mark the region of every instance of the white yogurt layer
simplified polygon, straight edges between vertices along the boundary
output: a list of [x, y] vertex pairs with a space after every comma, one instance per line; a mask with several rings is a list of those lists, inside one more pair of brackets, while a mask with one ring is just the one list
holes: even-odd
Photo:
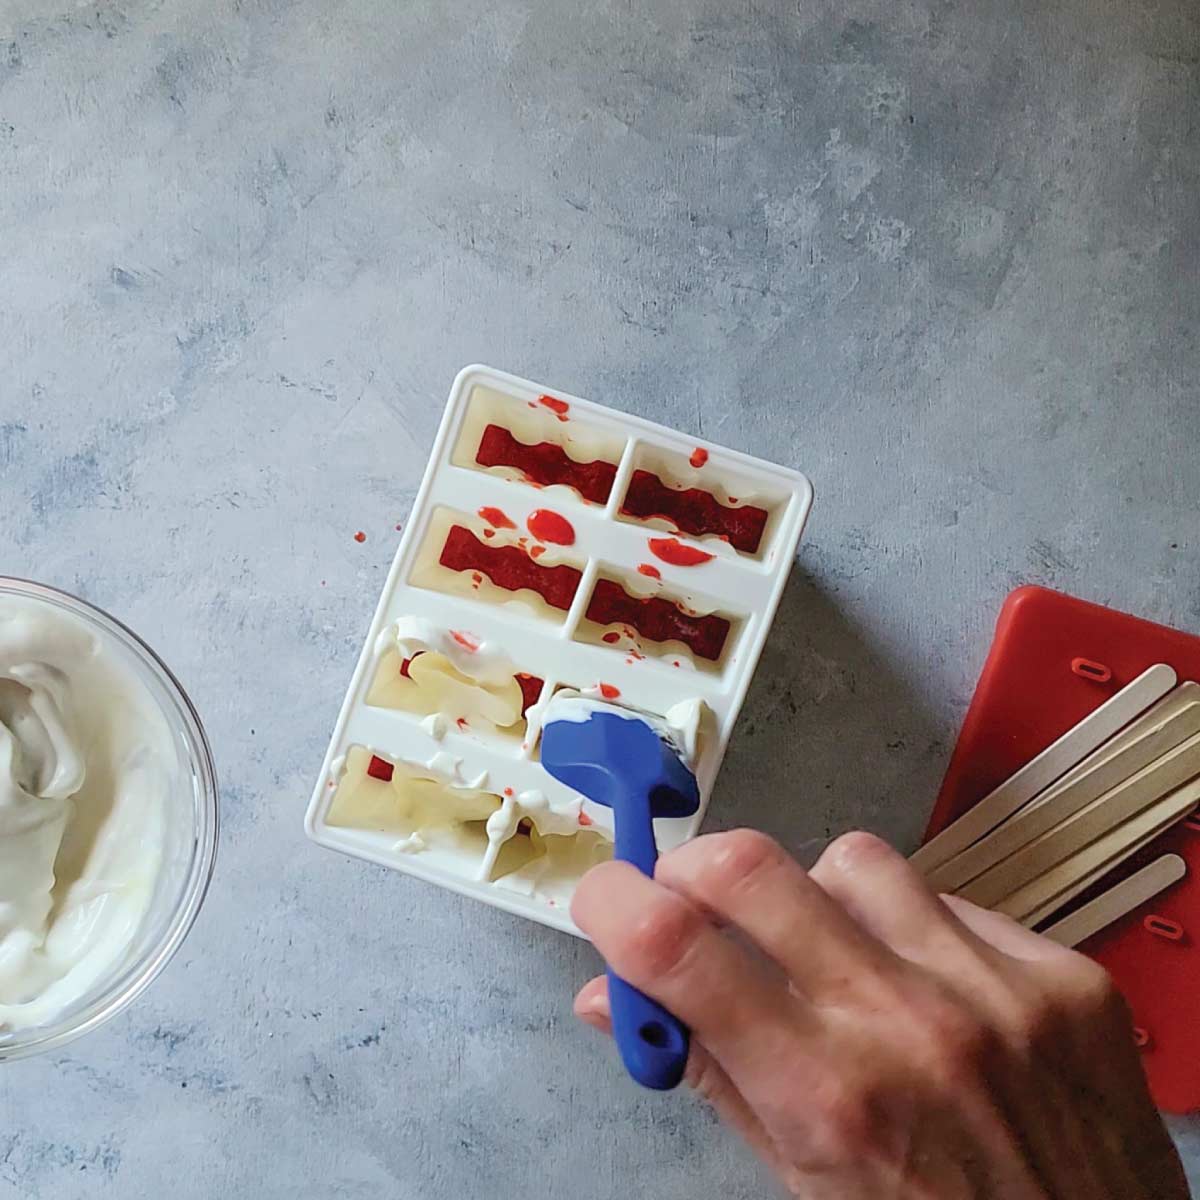
[[0, 595], [0, 1031], [48, 1023], [119, 969], [150, 904], [163, 856], [165, 808], [174, 753], [168, 723], [145, 689], [123, 664], [117, 662], [82, 621], [49, 603]]

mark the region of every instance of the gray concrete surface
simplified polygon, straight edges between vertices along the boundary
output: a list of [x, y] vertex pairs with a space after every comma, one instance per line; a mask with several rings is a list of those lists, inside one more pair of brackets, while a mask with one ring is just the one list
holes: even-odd
[[[819, 492], [810, 534], [714, 800], [715, 824], [755, 823], [795, 845], [859, 824], [911, 846], [918, 836], [1006, 590], [1035, 580], [1199, 630], [1200, 261], [1200, 12], [1192, 0], [877, 0], [389, 3], [324, 0], [0, 0], [0, 568], [77, 590], [134, 624], [173, 664], [206, 716], [224, 784], [225, 832], [215, 888], [184, 953], [134, 1009], [65, 1053], [0, 1070], [0, 1197], [496, 1197], [759, 1197], [772, 1189], [743, 1151], [689, 1098], [637, 1095], [600, 1040], [573, 1027], [568, 997], [596, 966], [586, 945], [304, 843], [300, 816], [454, 371], [480, 359], [809, 472]], [[1196, 1127], [1175, 1125], [1200, 1173]]]

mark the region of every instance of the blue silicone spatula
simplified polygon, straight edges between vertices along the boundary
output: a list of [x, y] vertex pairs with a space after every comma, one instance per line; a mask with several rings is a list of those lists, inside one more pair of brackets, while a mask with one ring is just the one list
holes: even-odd
[[[652, 878], [658, 855], [652, 818], [693, 815], [700, 805], [697, 781], [668, 740], [637, 712], [583, 698], [556, 696], [546, 708], [541, 745], [541, 764], [555, 778], [596, 803], [613, 810], [615, 855]], [[681, 1081], [689, 1054], [689, 1029], [661, 1005], [609, 970], [607, 974], [613, 1033], [626, 1069], [636, 1082], [656, 1090], [672, 1089]]]

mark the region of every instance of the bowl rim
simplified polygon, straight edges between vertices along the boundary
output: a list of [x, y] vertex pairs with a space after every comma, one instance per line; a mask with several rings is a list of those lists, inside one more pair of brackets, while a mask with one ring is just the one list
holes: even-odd
[[103, 630], [127, 647], [157, 678], [178, 710], [193, 769], [199, 783], [193, 849], [180, 900], [160, 939], [108, 984], [92, 1002], [68, 1017], [29, 1028], [0, 1034], [0, 1062], [15, 1060], [61, 1047], [94, 1029], [124, 1010], [154, 981], [178, 951], [194, 923], [207, 894], [215, 868], [220, 824], [218, 780], [211, 748], [199, 714], [182, 684], [153, 648], [132, 629], [100, 607], [65, 590], [22, 577], [0, 574], [0, 595], [19, 595], [63, 608]]

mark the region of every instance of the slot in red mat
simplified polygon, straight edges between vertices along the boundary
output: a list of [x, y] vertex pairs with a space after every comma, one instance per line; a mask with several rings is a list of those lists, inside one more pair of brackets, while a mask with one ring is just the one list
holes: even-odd
[[[1180, 680], [1200, 680], [1200, 638], [1039, 587], [1028, 586], [1011, 593], [1001, 610], [994, 640], [965, 719], [925, 836], [928, 840], [1152, 664], [1163, 662], [1174, 668]], [[1106, 878], [1107, 886], [1163, 853], [1174, 852], [1185, 858], [1189, 872], [1184, 879], [1087, 941], [1079, 948], [1107, 967], [1132, 1009], [1143, 1061], [1156, 1102], [1167, 1111], [1180, 1114], [1200, 1108], [1200, 1025], [1194, 1018], [1200, 989], [1200, 828], [1180, 823]], [[1143, 925], [1150, 914], [1180, 927], [1183, 936], [1176, 940], [1157, 936]]]

